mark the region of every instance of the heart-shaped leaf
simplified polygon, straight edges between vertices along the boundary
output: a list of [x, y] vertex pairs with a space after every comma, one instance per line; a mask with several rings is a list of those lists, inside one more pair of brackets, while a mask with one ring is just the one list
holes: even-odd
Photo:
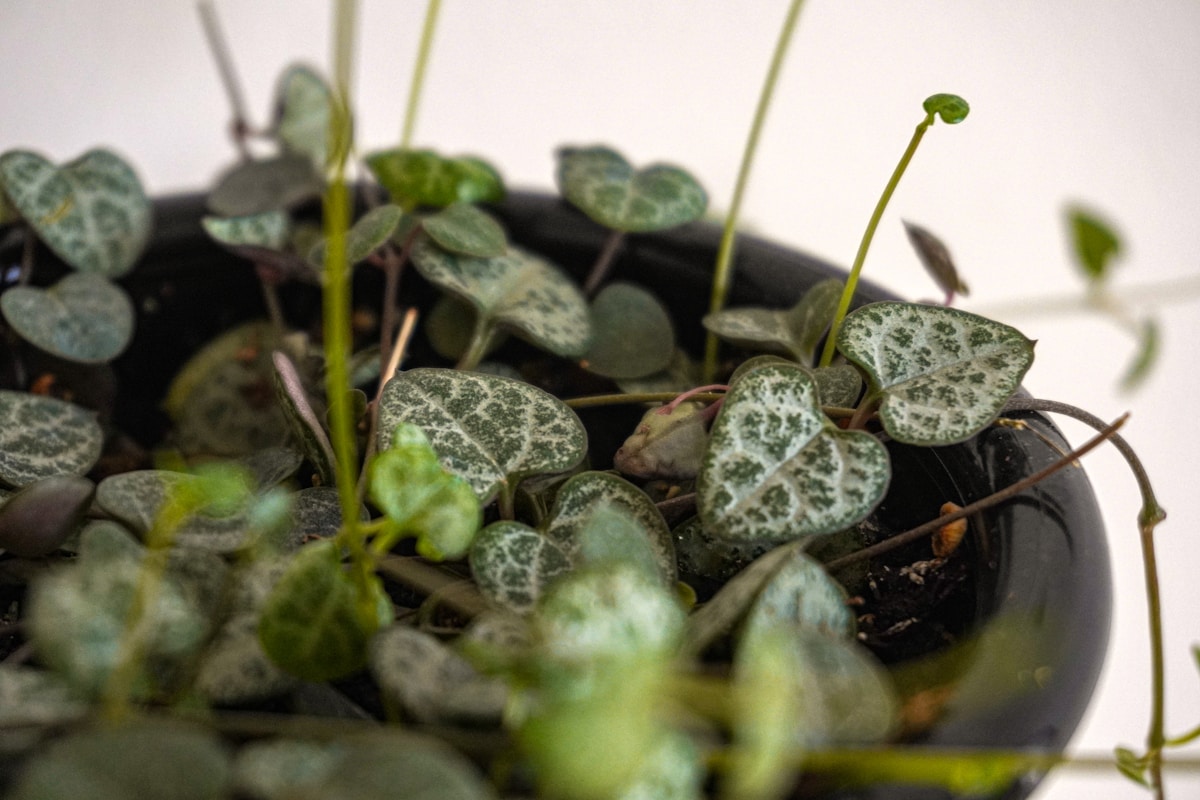
[[76, 270], [96, 273], [111, 278], [122, 276], [132, 268], [144, 249], [151, 231], [151, 209], [143, 188], [135, 173], [122, 158], [107, 150], [95, 149], [59, 167], [31, 151], [13, 150], [0, 157], [0, 184], [11, 203], [51, 249]]
[[275, 133], [287, 151], [307, 156], [317, 168], [322, 168], [325, 163], [332, 101], [330, 89], [323, 78], [313, 69], [301, 64], [289, 66], [280, 79], [276, 92]]
[[360, 596], [360, 588], [342, 568], [339, 547], [331, 540], [322, 540], [307, 545], [296, 554], [266, 600], [259, 624], [259, 639], [265, 651], [275, 663], [290, 673], [305, 680], [319, 682], [342, 677], [366, 665], [369, 639], [381, 625], [390, 621], [392, 615], [390, 601], [377, 581], [371, 582], [366, 596]]
[[495, 219], [472, 204], [459, 202], [450, 205], [440, 211], [425, 218], [422, 222], [422, 228], [442, 249], [459, 254], [483, 258], [502, 255], [508, 246], [505, 231]]
[[[399, 206], [392, 204], [385, 204], [372, 209], [356, 221], [346, 235], [346, 253], [347, 263], [353, 265], [368, 258], [372, 253], [387, 242], [401, 223], [404, 213]], [[310, 251], [308, 261], [315, 266], [323, 268], [326, 260], [327, 240], [323, 240]]]
[[280, 250], [287, 244], [290, 233], [290, 217], [279, 209], [246, 216], [232, 217], [205, 216], [200, 220], [205, 231], [211, 238], [235, 251], [257, 248], [272, 250]]
[[741, 636], [754, 636], [767, 629], [779, 625], [787, 625], [838, 637], [851, 638], [856, 631], [856, 624], [845, 589], [833, 579], [820, 563], [798, 550], [775, 570], [759, 591], [743, 623]]
[[85, 715], [88, 710], [87, 705], [71, 690], [70, 686], [55, 674], [42, 669], [0, 662], [0, 724], [12, 731], [23, 726], [58, 725], [73, 721]]
[[311, 159], [302, 154], [286, 153], [277, 157], [239, 162], [220, 176], [216, 185], [207, 198], [207, 205], [212, 212], [223, 217], [241, 217], [292, 208], [319, 195], [324, 184]]
[[310, 792], [331, 774], [333, 769], [345, 755], [345, 745], [337, 741], [324, 742], [276, 737], [248, 742], [239, 748], [234, 763], [234, 784], [237, 795], [260, 800], [278, 800], [305, 796], [305, 792]]
[[100, 457], [104, 437], [94, 412], [55, 398], [0, 389], [0, 480], [11, 486], [21, 487], [40, 479], [61, 475], [82, 475], [88, 472]]
[[[96, 503], [109, 514], [118, 519], [143, 537], [153, 528], [164, 506], [173, 493], [202, 490], [202, 477], [183, 473], [155, 470], [139, 470], [108, 476], [97, 486]], [[245, 513], [209, 514], [200, 512], [190, 516], [175, 533], [175, 543], [180, 546], [221, 553], [237, 550], [246, 544], [250, 533]]]
[[698, 510], [707, 527], [717, 536], [740, 541], [780, 541], [835, 531], [849, 526], [865, 517], [882, 498], [891, 476], [887, 451], [870, 433], [840, 430], [821, 412], [814, 381], [800, 369], [770, 365], [746, 375], [732, 387], [710, 433], [710, 445], [697, 478]]
[[365, 159], [367, 166], [392, 197], [394, 202], [408, 209], [424, 206], [445, 207], [457, 202], [487, 202], [500, 200], [504, 194], [504, 186], [498, 172], [486, 162], [474, 157], [444, 157], [427, 150], [409, 150], [397, 148], [369, 154]]
[[147, 800], [216, 800], [227, 795], [230, 770], [228, 753], [216, 734], [208, 727], [175, 721], [139, 720], [131, 724], [99, 727], [74, 733], [52, 742], [28, 762], [10, 796], [10, 800], [73, 800], [84, 797], [94, 800], [122, 800], [135, 797]]
[[427, 723], [441, 722], [480, 725], [499, 723], [508, 695], [503, 681], [482, 676], [468, 661], [430, 634], [406, 626], [394, 625], [379, 633], [372, 642], [369, 661], [371, 670], [386, 697], [398, 704], [408, 718]]
[[750, 349], [769, 349], [787, 353], [804, 365], [812, 363], [816, 347], [832, 321], [842, 289], [842, 281], [830, 279], [814, 285], [791, 309], [778, 309], [747, 307], [722, 310], [704, 317], [703, 324], [710, 331], [733, 344]]
[[209, 627], [202, 611], [193, 603], [179, 582], [170, 575], [161, 583], [154, 605], [135, 617], [130, 614], [142, 575], [142, 549], [135, 546], [119, 556], [92, 558], [95, 548], [89, 548], [86, 542], [79, 562], [44, 575], [30, 588], [29, 623], [40, 658], [65, 677], [81, 696], [99, 697], [117, 663], [125, 656], [121, 644], [128, 641], [126, 627], [136, 625], [131, 637], [138, 642], [139, 651], [137, 692], [145, 693], [157, 685], [202, 643]]
[[1017, 388], [1033, 360], [1033, 343], [1012, 327], [952, 308], [892, 302], [866, 305], [846, 317], [838, 336], [838, 350], [869, 373], [870, 393], [880, 400], [879, 417], [886, 431], [896, 440], [915, 445], [946, 445], [966, 440], [991, 423]]
[[588, 471], [572, 477], [558, 491], [545, 533], [574, 563], [579, 557], [585, 532], [601, 509], [611, 507], [621, 511], [652, 555], [655, 566], [653, 572], [665, 586], [673, 586], [677, 579], [677, 569], [673, 541], [668, 527], [659, 510], [645, 493], [629, 482], [610, 473]]
[[495, 325], [511, 330], [523, 339], [556, 355], [576, 358], [586, 352], [591, 338], [590, 317], [586, 299], [575, 283], [557, 266], [515, 247], [509, 247], [504, 255], [488, 258], [478, 258], [448, 253], [422, 237], [412, 250], [413, 264], [427, 280], [471, 303], [477, 311], [476, 336], [486, 335]]
[[643, 393], [669, 393], [680, 394], [702, 383], [700, 367], [682, 349], [677, 348], [666, 368], [650, 375], [634, 379], [620, 379], [615, 381], [623, 392], [632, 394]]
[[275, 400], [273, 351], [280, 346], [279, 332], [268, 322], [250, 322], [228, 331], [207, 344], [186, 363], [169, 386], [163, 406], [175, 423], [174, 443], [184, 454], [234, 457], [287, 443], [291, 430], [284, 413]]
[[24, 286], [14, 286], [0, 296], [0, 309], [9, 325], [25, 340], [45, 351], [63, 359], [79, 363], [95, 364], [109, 362], [123, 352], [132, 337], [134, 326], [134, 309], [125, 291], [99, 274], [73, 272], [48, 289]]
[[426, 435], [416, 425], [402, 422], [394, 425], [388, 449], [380, 453], [370, 465], [368, 487], [371, 500], [386, 516], [390, 525], [378, 547], [390, 549], [390, 543], [402, 536], [416, 536], [418, 553], [429, 560], [457, 559], [466, 555], [482, 521], [480, 505], [471, 486], [467, 481], [443, 468]]
[[572, 563], [567, 554], [546, 535], [519, 522], [501, 521], [488, 526], [477, 536], [470, 553], [470, 564], [473, 576], [480, 591], [494, 604], [520, 614], [531, 613], [547, 587], [556, 579], [569, 571]]
[[615, 379], [628, 379], [644, 377], [663, 370], [670, 365], [676, 349], [674, 330], [667, 310], [653, 294], [633, 284], [622, 282], [615, 282], [606, 285], [594, 299], [591, 310], [592, 342], [581, 361], [583, 368], [600, 375]]
[[71, 475], [60, 475], [33, 482], [6, 499], [0, 509], [0, 548], [17, 556], [25, 558], [37, 558], [54, 552], [78, 529], [94, 498], [96, 487], [89, 479]]
[[384, 451], [390, 444], [392, 432], [400, 422], [409, 422], [423, 429], [445, 467], [468, 481], [482, 504], [486, 504], [501, 491], [510, 498], [520, 480], [534, 474], [562, 472], [573, 468], [586, 454], [586, 433], [577, 415], [557, 398], [526, 383], [502, 377], [438, 369], [416, 369], [400, 373], [386, 385], [380, 402], [378, 446]]
[[564, 148], [559, 151], [557, 179], [560, 190], [565, 198], [597, 222], [612, 229], [630, 232], [644, 232], [672, 227], [698, 219], [707, 208], [707, 194], [689, 173], [675, 166], [658, 164], [636, 171], [622, 155], [606, 147], [596, 146], [585, 148]]

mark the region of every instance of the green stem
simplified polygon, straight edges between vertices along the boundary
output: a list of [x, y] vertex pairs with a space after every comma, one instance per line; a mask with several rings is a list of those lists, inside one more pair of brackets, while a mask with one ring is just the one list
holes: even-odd
[[935, 114], [931, 110], [916, 128], [910, 142], [882, 193], [865, 230], [852, 267], [846, 281], [824, 348], [819, 365], [823, 367], [831, 364], [836, 346], [836, 338], [843, 320], [848, 312], [873, 237], [883, 214], [897, 186], [926, 131], [934, 122]]
[[361, 538], [356, 534], [359, 522], [359, 504], [356, 485], [357, 465], [355, 423], [349, 401], [348, 359], [351, 347], [350, 299], [350, 272], [346, 252], [346, 240], [351, 218], [350, 196], [345, 177], [349, 130], [349, 82], [356, 10], [355, 0], [338, 0], [335, 17], [334, 76], [335, 103], [330, 126], [331, 151], [334, 155], [329, 184], [323, 198], [324, 224], [327, 241], [323, 302], [326, 369], [326, 392], [330, 408], [330, 433], [337, 463], [336, 481], [347, 544], [355, 551], [361, 551]]
[[440, 0], [428, 0], [417, 57], [411, 82], [404, 117], [400, 146], [405, 149], [410, 146], [415, 126], [421, 93], [424, 83], [435, 31], [437, 19], [441, 4]]
[[[1153, 535], [1155, 527], [1166, 518], [1166, 512], [1158, 502], [1145, 469], [1132, 447], [1122, 437], [1112, 436], [1112, 442], [1124, 458], [1135, 477], [1142, 499], [1142, 507], [1139, 512], [1138, 523], [1143, 562], [1151, 652], [1152, 688], [1150, 721], [1147, 736], [1147, 756], [1152, 785], [1157, 798], [1163, 798], [1162, 773], [1162, 750], [1167, 741], [1165, 733], [1165, 652], [1160, 585]], [[1094, 428], [1104, 425], [1103, 421], [1089, 413], [1071, 405], [1058, 402], [1019, 398], [1009, 401], [1004, 410], [1030, 410], [1064, 414]]]
[[[729, 211], [725, 220], [716, 263], [710, 303], [710, 313], [716, 313], [724, 307], [732, 280], [732, 262], [737, 222], [758, 144], [779, 76], [804, 0], [791, 0], [769, 67], [768, 73], [760, 94], [750, 132], [745, 146]], [[712, 383], [715, 377], [720, 340], [710, 332], [706, 338], [703, 383]]]

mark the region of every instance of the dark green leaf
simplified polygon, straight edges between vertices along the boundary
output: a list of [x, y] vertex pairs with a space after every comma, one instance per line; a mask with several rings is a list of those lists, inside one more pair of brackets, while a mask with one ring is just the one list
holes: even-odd
[[[386, 204], [369, 211], [354, 223], [346, 236], [346, 253], [347, 263], [353, 265], [366, 259], [375, 251], [387, 243], [401, 222], [404, 212], [398, 205]], [[315, 266], [324, 268], [328, 240], [321, 240], [308, 255], [309, 262]]]
[[480, 202], [497, 201], [504, 196], [503, 182], [495, 169], [482, 160], [471, 157], [444, 157], [429, 150], [406, 150], [397, 148], [373, 153], [364, 158], [368, 167], [398, 205], [410, 209], [423, 206], [444, 207], [456, 202]]
[[520, 614], [530, 614], [551, 582], [570, 571], [572, 561], [562, 548], [545, 535], [519, 522], [499, 521], [484, 528], [476, 539], [470, 553], [471, 571], [480, 591], [494, 604]]
[[940, 239], [923, 227], [904, 221], [905, 231], [927, 273], [933, 278], [939, 289], [951, 298], [956, 294], [966, 296], [970, 293], [968, 287], [959, 275], [948, 249]]
[[674, 330], [667, 310], [653, 294], [635, 284], [614, 282], [606, 285], [593, 300], [591, 314], [592, 341], [581, 361], [584, 368], [597, 374], [617, 380], [639, 378], [664, 370], [670, 365], [676, 349]]
[[324, 183], [309, 157], [298, 154], [285, 154], [272, 158], [240, 162], [223, 174], [207, 198], [209, 210], [222, 217], [242, 217], [294, 207], [319, 195]]
[[1114, 259], [1121, 253], [1122, 247], [1121, 241], [1113, 229], [1095, 213], [1079, 207], [1067, 208], [1067, 215], [1075, 257], [1088, 279], [1092, 281], [1102, 281], [1107, 279]]
[[54, 742], [29, 762], [10, 796], [11, 800], [130, 800], [218, 800], [226, 796], [230, 774], [229, 759], [225, 748], [211, 728], [172, 721], [140, 721], [130, 725], [98, 728], [75, 733]]
[[362, 588], [342, 568], [338, 546], [331, 540], [322, 540], [307, 545], [296, 554], [266, 600], [258, 628], [259, 639], [265, 651], [275, 663], [290, 673], [305, 680], [317, 682], [335, 679], [360, 669], [366, 664], [369, 640], [380, 626], [391, 617], [390, 602], [376, 579]]
[[1122, 377], [1120, 385], [1123, 390], [1129, 391], [1135, 389], [1142, 383], [1152, 370], [1158, 358], [1159, 352], [1159, 328], [1157, 322], [1151, 318], [1146, 318], [1140, 325], [1139, 332], [1138, 351]]
[[969, 104], [962, 98], [953, 94], [938, 93], [929, 97], [923, 102], [923, 107], [927, 114], [940, 116], [946, 124], [956, 124], [964, 120], [969, 112]]

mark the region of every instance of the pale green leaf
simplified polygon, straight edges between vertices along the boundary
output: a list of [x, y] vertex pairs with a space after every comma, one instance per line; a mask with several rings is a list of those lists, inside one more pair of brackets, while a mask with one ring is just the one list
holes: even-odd
[[674, 166], [659, 163], [637, 171], [618, 153], [606, 147], [597, 146], [585, 148], [564, 148], [559, 151], [557, 182], [564, 197], [594, 220], [611, 229], [633, 232], [660, 230], [696, 220], [703, 214], [707, 206], [707, 195], [697, 181], [685, 171]]
[[420, 428], [410, 423], [401, 422], [393, 426], [390, 446], [375, 458], [369, 469], [368, 489], [371, 500], [387, 517], [391, 526], [385, 537], [389, 544], [399, 536], [415, 536], [418, 553], [429, 560], [457, 559], [466, 555], [483, 519], [480, 505], [471, 485], [461, 477], [448, 471], [439, 463], [437, 454]]
[[94, 149], [60, 167], [31, 152], [19, 150], [9, 151], [0, 156], [0, 183], [12, 204], [52, 250], [75, 269], [114, 278], [124, 275], [133, 267], [148, 242], [152, 226], [150, 205], [143, 188], [132, 168], [120, 157], [108, 150]]
[[856, 630], [855, 617], [849, 606], [849, 599], [844, 588], [831, 577], [822, 565], [800, 551], [796, 551], [779, 566], [762, 586], [748, 612], [742, 626], [742, 637], [753, 637], [765, 630], [779, 626], [797, 627], [831, 636], [851, 638]]
[[[374, 252], [388, 242], [401, 223], [404, 213], [398, 205], [386, 204], [372, 209], [358, 219], [346, 234], [345, 245], [347, 263], [353, 265], [366, 259]], [[308, 261], [315, 266], [323, 268], [326, 260], [328, 241], [323, 239], [310, 251]]]
[[345, 753], [345, 746], [337, 742], [322, 742], [299, 739], [273, 738], [252, 741], [239, 748], [233, 764], [233, 783], [238, 793], [254, 800], [284, 800], [304, 788], [318, 785], [330, 775]]
[[711, 533], [736, 541], [779, 541], [834, 531], [849, 526], [865, 517], [881, 500], [891, 477], [887, 451], [873, 436], [862, 431], [841, 431], [821, 412], [814, 381], [799, 369], [770, 365], [749, 374], [732, 387], [711, 430], [710, 444], [697, 479], [698, 510]]
[[60, 475], [82, 475], [88, 472], [100, 457], [103, 443], [103, 434], [94, 412], [56, 398], [0, 389], [0, 480], [11, 486], [20, 487], [40, 479]]
[[943, 445], [964, 441], [991, 423], [1017, 387], [1033, 361], [1033, 343], [1013, 328], [957, 309], [884, 301], [859, 308], [846, 317], [838, 335], [838, 350], [869, 373], [871, 395], [881, 399], [879, 415], [886, 432], [896, 440], [915, 445]]
[[747, 349], [762, 349], [789, 354], [799, 362], [806, 365], [812, 363], [816, 347], [832, 321], [842, 289], [842, 281], [830, 279], [816, 284], [790, 309], [777, 309], [752, 307], [725, 309], [703, 317], [703, 324], [710, 331], [726, 341]]
[[212, 212], [223, 217], [243, 217], [294, 207], [319, 195], [323, 185], [320, 175], [309, 157], [299, 154], [285, 153], [271, 158], [239, 162], [220, 176], [216, 185], [207, 197], [207, 205]]
[[47, 289], [27, 286], [15, 286], [0, 295], [0, 309], [9, 325], [25, 340], [47, 352], [69, 361], [88, 364], [107, 363], [121, 354], [132, 338], [135, 321], [133, 305], [125, 291], [101, 275], [92, 273], [71, 273]]
[[11, 730], [23, 726], [46, 725], [58, 725], [75, 720], [87, 713], [88, 706], [60, 677], [46, 670], [0, 662], [0, 725]]
[[332, 100], [330, 88], [325, 81], [314, 69], [302, 64], [289, 66], [282, 76], [276, 90], [276, 111], [275, 132], [287, 151], [308, 156], [316, 168], [322, 168], [325, 164]]
[[502, 377], [437, 369], [415, 369], [400, 373], [386, 385], [380, 402], [379, 446], [383, 451], [390, 445], [392, 432], [400, 422], [409, 422], [423, 429], [445, 468], [467, 480], [482, 504], [489, 502], [500, 491], [510, 494], [525, 476], [566, 471], [577, 465], [586, 453], [586, 433], [577, 415], [557, 398], [528, 384]]

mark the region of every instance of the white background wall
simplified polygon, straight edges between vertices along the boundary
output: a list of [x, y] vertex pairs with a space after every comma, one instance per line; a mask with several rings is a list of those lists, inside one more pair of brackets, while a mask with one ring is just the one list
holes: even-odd
[[[1124, 286], [1200, 275], [1200, 4], [1179, 0], [1135, 4], [1108, 0], [1012, 0], [989, 4], [922, 0], [811, 0], [803, 15], [753, 178], [744, 218], [760, 232], [841, 263], [850, 262], [873, 204], [922, 113], [921, 100], [934, 92], [958, 92], [973, 105], [969, 120], [954, 128], [935, 124], [898, 192], [867, 263], [867, 275], [911, 296], [935, 292], [902, 237], [900, 217], [924, 223], [946, 238], [974, 290], [968, 308], [1077, 291], [1060, 214], [1064, 201], [1079, 198], [1104, 211], [1123, 231], [1129, 246], [1117, 283]], [[709, 188], [716, 210], [727, 206], [744, 135], [787, 2], [446, 0], [416, 141], [448, 153], [479, 152], [500, 164], [512, 186], [550, 188], [553, 148], [562, 143], [609, 142], [640, 163], [669, 158], [693, 170]], [[102, 143], [133, 157], [153, 192], [199, 188], [234, 156], [223, 130], [227, 109], [190, 0], [0, 0], [0, 149], [27, 145], [62, 160]], [[1105, 323], [1075, 316], [1010, 316], [1038, 345], [1038, 362], [1026, 384], [1038, 395], [1081, 403], [1107, 419], [1132, 409], [1126, 434], [1142, 453], [1170, 516], [1159, 537], [1169, 638], [1169, 729], [1177, 734], [1200, 722], [1200, 679], [1188, 649], [1200, 639], [1200, 493], [1197, 489], [1196, 346], [1200, 300], [1162, 306], [1165, 358], [1139, 394], [1121, 397], [1113, 388], [1133, 345]], [[1114, 642], [1099, 694], [1075, 743], [1079, 751], [1108, 753], [1116, 743], [1140, 744], [1147, 719], [1149, 679], [1134, 487], [1114, 453], [1092, 455], [1087, 462], [1108, 522], [1116, 573]], [[256, 120], [265, 121], [275, 76], [292, 59], [327, 65], [329, 4], [318, 0], [224, 0], [219, 6]], [[424, 4], [363, 0], [357, 82], [362, 144], [380, 148], [396, 141]], [[1070, 772], [1049, 781], [1042, 798], [1143, 798], [1144, 793], [1120, 779]], [[1200, 796], [1200, 776], [1171, 778], [1176, 798]]]

